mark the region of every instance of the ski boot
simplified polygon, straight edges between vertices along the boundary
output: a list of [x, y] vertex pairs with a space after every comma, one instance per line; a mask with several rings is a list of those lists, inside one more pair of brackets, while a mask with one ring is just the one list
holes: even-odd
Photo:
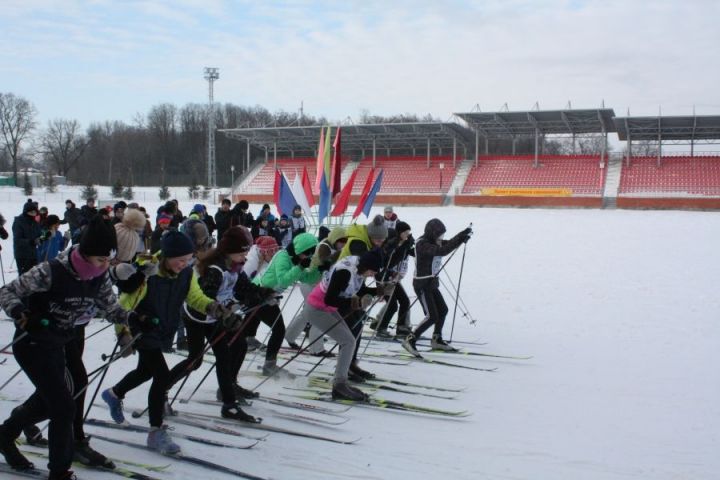
[[352, 362], [350, 366], [349, 371], [350, 371], [366, 380], [370, 380], [375, 378], [377, 376], [376, 375], [359, 367], [356, 362]]
[[438, 350], [442, 351], [451, 352], [457, 351], [457, 349], [453, 347], [449, 344], [443, 340], [440, 334], [433, 334], [431, 341], [431, 350]]
[[89, 446], [89, 436], [81, 440], [76, 440], [74, 451], [74, 460], [91, 467], [101, 467], [110, 469], [114, 469], [115, 465], [112, 461]]
[[259, 392], [257, 392], [243, 388], [239, 384], [235, 383], [233, 386], [234, 391], [237, 398], [246, 399], [251, 399], [256, 398], [260, 396]]
[[221, 417], [227, 419], [237, 420], [250, 423], [261, 423], [263, 419], [254, 417], [250, 415], [243, 411], [241, 407], [237, 403], [230, 405], [223, 405], [221, 412]]
[[44, 448], [48, 447], [49, 444], [47, 439], [43, 437], [41, 430], [35, 425], [31, 425], [24, 428], [23, 430], [24, 436], [25, 434], [27, 444], [32, 446]]
[[77, 478], [73, 471], [67, 471], [58, 473], [51, 471], [49, 473], [48, 480], [77, 480]]
[[272, 359], [273, 360], [266, 360], [262, 368], [262, 374], [265, 376], [272, 376], [276, 378], [284, 377], [288, 379], [293, 380], [297, 377], [288, 371], [277, 366], [276, 360]]
[[174, 442], [168, 433], [166, 425], [161, 427], [152, 427], [150, 432], [148, 433], [147, 442], [147, 446], [152, 449], [164, 454], [173, 454], [180, 453], [181, 450], [179, 445]]
[[123, 402], [114, 392], [111, 387], [102, 392], [101, 397], [107, 404], [109, 408], [111, 416], [114, 422], [120, 424], [125, 423], [125, 419], [123, 411]]
[[393, 335], [389, 333], [387, 329], [378, 329], [376, 332], [376, 336], [377, 338], [386, 339], [392, 339]]
[[7, 435], [5, 426], [0, 425], [0, 452], [4, 457], [7, 464], [12, 468], [19, 471], [30, 470], [34, 469], [34, 464], [29, 461], [18, 449], [14, 438], [9, 438]]
[[247, 346], [247, 350], [248, 352], [252, 352], [258, 349], [262, 350], [265, 346], [265, 345], [254, 337], [246, 337]]
[[[249, 406], [252, 404], [243, 397], [239, 396], [237, 390], [235, 390], [235, 392], [236, 402], [242, 406]], [[222, 402], [225, 400], [222, 394], [222, 390], [218, 388], [216, 392], [216, 397], [217, 401]]]
[[330, 351], [324, 349], [320, 351], [319, 352], [311, 353], [311, 355], [317, 357], [332, 358], [336, 357], [336, 354]]
[[416, 339], [414, 334], [410, 333], [402, 342], [402, 347], [411, 354], [417, 358], [421, 358], [421, 354], [416, 347]]
[[349, 400], [353, 401], [364, 402], [368, 400], [369, 396], [365, 393], [358, 389], [349, 385], [345, 382], [341, 382], [333, 385], [332, 392], [332, 396], [333, 400]]

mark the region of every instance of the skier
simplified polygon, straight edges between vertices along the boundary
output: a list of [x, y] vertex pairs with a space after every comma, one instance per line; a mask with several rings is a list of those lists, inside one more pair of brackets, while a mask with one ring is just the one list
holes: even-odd
[[[169, 371], [162, 349], [171, 337], [170, 326], [178, 322], [184, 302], [197, 311], [225, 321], [233, 314], [230, 310], [202, 293], [191, 264], [193, 256], [193, 244], [187, 236], [177, 231], [170, 231], [161, 238], [162, 245], [157, 274], [148, 276], [140, 270], [125, 281], [118, 282], [118, 287], [121, 292], [120, 302], [125, 309], [136, 311], [140, 320], [130, 321], [130, 331], [119, 331], [119, 336], [125, 343], [132, 333], [143, 332], [142, 336], [134, 346], [139, 355], [136, 369], [130, 372], [114, 386], [102, 392], [102, 399], [109, 405], [112, 419], [118, 423], [123, 423], [122, 399], [129, 392], [152, 378], [148, 399], [149, 418], [151, 429], [146, 442], [149, 447], [164, 453], [177, 453], [181, 449], [171, 438], [163, 426], [163, 421], [169, 377]], [[157, 319], [159, 325], [156, 329], [152, 319]]]
[[[322, 272], [328, 271], [337, 260], [341, 250], [347, 241], [346, 230], [343, 226], [336, 226], [325, 239], [319, 242], [311, 261], [311, 267], [315, 267]], [[285, 338], [291, 348], [299, 350], [300, 346], [296, 342], [300, 333], [305, 327], [308, 322], [302, 313], [294, 318], [286, 328]], [[322, 340], [317, 340], [323, 331], [311, 325], [308, 350], [312, 355], [319, 356], [335, 356], [326, 351]], [[299, 287], [306, 302], [314, 286], [306, 283], [301, 283]]]
[[58, 216], [54, 215], [48, 215], [43, 224], [43, 230], [40, 238], [41, 242], [37, 248], [37, 262], [39, 263], [56, 258], [64, 246], [64, 239], [63, 234], [58, 231], [60, 224], [60, 220]]
[[291, 216], [292, 236], [293, 238], [301, 233], [306, 233], [306, 225], [304, 220], [302, 207], [299, 205], [295, 205]]
[[469, 241], [473, 230], [469, 227], [456, 234], [451, 240], [443, 240], [446, 229], [445, 225], [439, 219], [435, 218], [427, 222], [424, 231], [424, 235], [419, 238], [416, 244], [416, 268], [413, 286], [426, 316], [416, 329], [405, 338], [402, 345], [407, 351], [416, 356], [420, 355], [416, 347], [416, 341], [429, 327], [434, 326], [431, 344], [432, 349], [451, 351], [456, 350], [442, 339], [442, 330], [448, 309], [439, 288], [439, 281], [437, 277], [442, 265], [442, 257], [449, 254], [463, 243]]
[[383, 246], [384, 258], [388, 258], [387, 273], [377, 281], [391, 282], [394, 287], [391, 294], [385, 298], [386, 304], [378, 316], [378, 320], [370, 324], [372, 329], [377, 329], [377, 336], [389, 338], [392, 336], [386, 330], [394, 314], [398, 311], [398, 318], [395, 337], [403, 339], [411, 332], [409, 313], [410, 302], [401, 282], [408, 270], [409, 256], [415, 256], [414, 245], [414, 240], [411, 234], [411, 226], [405, 222], [398, 220], [395, 230], [389, 230], [391, 234]]
[[[189, 347], [188, 358], [180, 362], [170, 370], [170, 387], [201, 365], [205, 338], [211, 344], [216, 360], [216, 373], [222, 402], [221, 417], [251, 422], [258, 422], [254, 417], [244, 412], [236, 400], [235, 381], [232, 376], [232, 356], [229, 348], [240, 347], [245, 338], [237, 338], [235, 343], [229, 347], [228, 342], [235, 334], [243, 319], [234, 314], [227, 323], [222, 323], [212, 316], [201, 314], [186, 303], [183, 307], [183, 316]], [[245, 227], [237, 226], [226, 230], [218, 246], [201, 255], [197, 265], [198, 282], [204, 294], [228, 307], [234, 304], [234, 288], [253, 240]], [[224, 338], [217, 338], [224, 331]]]
[[398, 221], [398, 216], [394, 212], [392, 206], [386, 206], [384, 209], [384, 213], [383, 218], [386, 228], [391, 229], [395, 229]]
[[283, 248], [287, 248], [291, 241], [293, 237], [293, 233], [286, 214], [282, 214], [279, 221], [274, 234], [276, 240], [279, 245]]
[[[308, 233], [302, 233], [295, 238], [286, 250], [282, 250], [273, 256], [272, 260], [264, 273], [255, 277], [253, 281], [256, 285], [273, 289], [279, 294], [291, 285], [298, 281], [304, 283], [314, 283], [318, 281], [321, 275], [318, 269], [310, 266], [311, 260], [317, 245], [316, 237]], [[281, 311], [278, 305], [264, 305], [258, 309], [254, 318], [248, 327], [248, 337], [254, 337], [260, 321], [271, 327], [272, 331], [266, 352], [266, 358], [263, 370], [263, 375], [272, 375], [278, 368], [276, 362], [277, 354], [282, 344], [285, 334], [285, 327]]]
[[357, 256], [373, 248], [381, 246], [388, 236], [388, 230], [381, 215], [376, 215], [370, 223], [366, 225], [362, 225], [354, 224], [347, 228], [347, 241], [342, 249], [338, 259], [342, 259], [347, 256], [353, 255]]
[[224, 233], [231, 225], [232, 218], [233, 214], [230, 209], [231, 205], [231, 200], [227, 198], [224, 198], [221, 203], [221, 207], [217, 211], [214, 218], [217, 231], [217, 238], [218, 242], [221, 240]]
[[353, 367], [356, 342], [362, 331], [362, 323], [357, 321], [355, 325], [348, 325], [347, 318], [356, 312], [362, 312], [372, 304], [372, 296], [378, 294], [378, 289], [365, 287], [364, 280], [377, 274], [381, 268], [381, 258], [377, 251], [368, 251], [359, 256], [349, 256], [337, 262], [314, 288], [305, 303], [303, 315], [309, 322], [336, 341], [339, 346], [339, 355], [336, 366], [332, 392], [333, 398], [361, 401], [367, 400], [367, 395], [358, 389], [348, 385], [348, 377]]
[[101, 310], [109, 321], [125, 326], [132, 315], [120, 306], [114, 293], [108, 271], [111, 259], [117, 247], [114, 229], [99, 218], [95, 218], [86, 228], [77, 247], [73, 247], [68, 254], [37, 266], [0, 290], [0, 306], [14, 319], [16, 328], [13, 352], [19, 364], [37, 389], [26, 402], [12, 411], [11, 415], [0, 427], [0, 450], [9, 465], [18, 470], [29, 470], [34, 467], [20, 452], [14, 443], [22, 429], [46, 418], [50, 419], [49, 440], [49, 478], [67, 480], [75, 477], [69, 469], [74, 457], [84, 463], [107, 466], [107, 459], [90, 448], [82, 429], [82, 407], [77, 407], [78, 400], [82, 401], [82, 395], [73, 392], [66, 382], [66, 368], [78, 390], [88, 382], [82, 359], [82, 342], [75, 326], [84, 319], [89, 319], [96, 309]]

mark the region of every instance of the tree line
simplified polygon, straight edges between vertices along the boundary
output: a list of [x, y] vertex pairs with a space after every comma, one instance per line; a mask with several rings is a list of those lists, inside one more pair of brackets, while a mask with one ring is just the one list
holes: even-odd
[[[17, 173], [32, 167], [45, 171], [47, 176], [64, 175], [70, 183], [139, 186], [156, 185], [171, 186], [204, 184], [206, 177], [209, 107], [205, 104], [189, 103], [181, 107], [168, 103], [152, 106], [146, 114], [137, 114], [131, 123], [114, 120], [91, 124], [84, 130], [78, 120], [61, 118], [50, 120], [44, 127], [38, 124], [38, 111], [30, 101], [14, 93], [0, 93], [0, 171], [12, 171], [17, 186], [23, 185]], [[213, 107], [216, 129], [325, 125], [329, 123], [326, 118], [281, 111], [273, 113], [261, 106], [243, 106], [216, 103]], [[247, 149], [238, 142], [216, 134], [216, 158], [217, 178], [219, 186], [229, 186], [231, 164], [239, 176], [246, 164]], [[402, 114], [383, 116], [362, 111], [358, 119], [360, 124], [430, 121], [439, 121], [430, 115]], [[570, 153], [568, 142], [554, 139], [543, 142], [543, 153]], [[579, 140], [577, 153], [595, 153], [601, 151], [598, 139]], [[516, 154], [533, 153], [534, 140], [521, 138], [515, 144]], [[490, 153], [509, 153], [510, 141], [494, 140], [489, 143]], [[251, 148], [251, 158], [263, 157], [264, 151]]]

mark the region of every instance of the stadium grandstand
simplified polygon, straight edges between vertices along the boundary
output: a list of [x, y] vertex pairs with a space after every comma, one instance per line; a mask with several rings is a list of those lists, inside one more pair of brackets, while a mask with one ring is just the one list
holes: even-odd
[[[532, 206], [560, 206], [642, 208], [720, 208], [720, 155], [696, 152], [696, 145], [720, 143], [720, 116], [696, 116], [616, 117], [612, 108], [572, 109], [456, 113], [461, 122], [432, 122], [342, 125], [342, 184], [357, 170], [351, 203], [356, 201], [368, 176], [375, 169], [383, 169], [383, 181], [378, 200], [398, 204], [434, 204]], [[242, 198], [257, 202], [271, 202], [276, 168], [282, 170], [290, 182], [306, 169], [314, 187], [316, 162], [321, 126], [220, 129], [227, 137], [243, 142], [248, 152], [265, 152], [243, 168], [245, 173], [233, 186], [235, 200]], [[627, 144], [621, 152], [609, 152], [608, 137], [611, 133]], [[575, 147], [584, 139], [592, 139], [593, 154]], [[689, 145], [688, 151], [664, 152], [663, 145]], [[562, 154], [548, 147], [558, 138], [564, 140]]]

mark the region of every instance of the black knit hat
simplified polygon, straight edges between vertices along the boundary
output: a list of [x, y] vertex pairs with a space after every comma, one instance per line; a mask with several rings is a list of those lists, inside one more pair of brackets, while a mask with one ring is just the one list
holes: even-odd
[[175, 230], [170, 230], [161, 237], [161, 247], [162, 255], [166, 258], [182, 257], [183, 256], [194, 253], [194, 249], [193, 244], [189, 237], [183, 233]]
[[247, 200], [241, 199], [238, 203], [239, 208], [243, 210], [245, 210], [249, 209], [249, 204]]
[[396, 225], [395, 230], [398, 235], [406, 231], [411, 230], [411, 226], [407, 223], [403, 221], [398, 221]]
[[381, 256], [377, 249], [373, 249], [366, 252], [360, 255], [358, 265], [358, 270], [363, 272], [369, 270], [377, 272], [381, 271], [382, 265], [382, 261]]
[[93, 218], [85, 228], [82, 234], [79, 244], [79, 250], [82, 255], [89, 256], [114, 257], [117, 250], [117, 242], [115, 229], [99, 215]]

